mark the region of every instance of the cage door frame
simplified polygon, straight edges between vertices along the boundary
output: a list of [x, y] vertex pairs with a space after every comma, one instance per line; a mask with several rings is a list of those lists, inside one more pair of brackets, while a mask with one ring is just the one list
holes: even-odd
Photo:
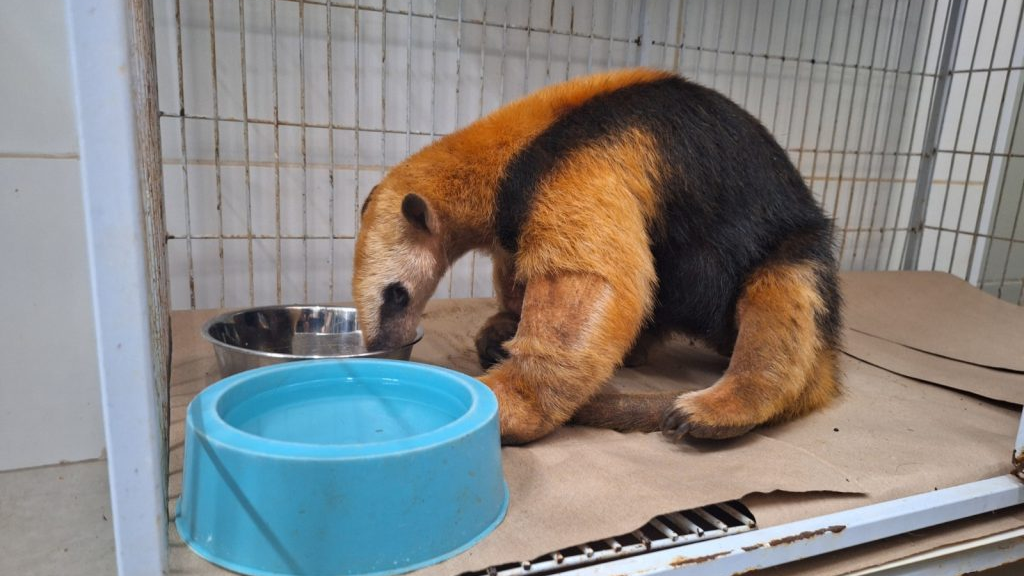
[[161, 361], [154, 351], [155, 335], [151, 315], [165, 315], [151, 271], [155, 256], [147, 253], [147, 226], [146, 173], [142, 166], [147, 160], [159, 162], [159, 156], [147, 159], [137, 109], [143, 109], [133, 72], [141, 42], [134, 46], [137, 10], [149, 0], [66, 0], [84, 207], [103, 414], [116, 560], [120, 576], [166, 574], [167, 566], [166, 443], [163, 438], [162, 403], [157, 375]]

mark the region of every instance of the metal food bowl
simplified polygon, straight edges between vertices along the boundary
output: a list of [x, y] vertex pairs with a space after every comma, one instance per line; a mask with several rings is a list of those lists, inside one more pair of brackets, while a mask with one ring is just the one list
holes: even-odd
[[372, 358], [409, 360], [413, 346], [423, 338], [423, 328], [419, 327], [413, 340], [399, 347], [387, 350], [369, 351], [364, 347], [355, 309], [346, 307], [287, 305], [252, 308], [223, 314], [208, 321], [202, 328], [202, 336], [214, 346], [222, 377], [227, 377], [246, 370], [290, 361], [331, 358]]

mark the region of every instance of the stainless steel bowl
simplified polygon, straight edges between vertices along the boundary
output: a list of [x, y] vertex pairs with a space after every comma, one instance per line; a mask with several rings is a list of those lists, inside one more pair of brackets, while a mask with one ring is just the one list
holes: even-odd
[[223, 314], [208, 321], [202, 328], [202, 336], [214, 346], [222, 377], [254, 368], [291, 361], [326, 358], [381, 358], [409, 360], [413, 346], [423, 337], [422, 327], [418, 328], [414, 339], [401, 347], [380, 351], [369, 351], [364, 347], [355, 308], [324, 306], [298, 306], [294, 305], [252, 308]]

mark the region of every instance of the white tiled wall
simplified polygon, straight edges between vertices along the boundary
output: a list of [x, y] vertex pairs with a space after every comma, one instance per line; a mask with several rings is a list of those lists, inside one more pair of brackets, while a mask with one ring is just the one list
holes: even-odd
[[104, 445], [88, 273], [66, 26], [63, 2], [37, 2], [33, 0], [7, 0], [0, 27], [0, 248], [0, 470], [101, 457]]

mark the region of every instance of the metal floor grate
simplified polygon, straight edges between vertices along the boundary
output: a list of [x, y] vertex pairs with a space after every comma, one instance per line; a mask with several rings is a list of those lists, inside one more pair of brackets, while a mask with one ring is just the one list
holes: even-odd
[[630, 533], [549, 553], [533, 560], [490, 567], [480, 572], [468, 573], [462, 576], [533, 576], [556, 573], [583, 566], [609, 561], [650, 551], [681, 546], [695, 542], [717, 538], [754, 529], [756, 525], [751, 512], [737, 500], [658, 516], [640, 528]]

